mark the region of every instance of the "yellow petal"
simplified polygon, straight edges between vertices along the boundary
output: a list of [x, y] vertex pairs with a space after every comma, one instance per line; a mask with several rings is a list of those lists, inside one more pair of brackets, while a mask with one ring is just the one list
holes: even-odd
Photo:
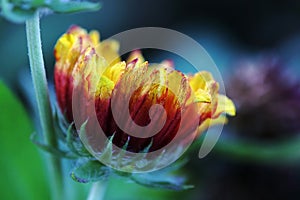
[[208, 91], [200, 89], [198, 89], [196, 93], [195, 91], [195, 95], [194, 102], [197, 103], [210, 103], [211, 101], [211, 96]]
[[214, 119], [206, 119], [198, 128], [198, 135], [202, 133], [207, 130], [210, 126], [220, 125], [222, 124], [226, 124], [228, 121], [227, 117], [223, 115], [220, 115], [218, 118]]
[[98, 31], [91, 31], [89, 34], [90, 37], [92, 42], [93, 43], [95, 47], [99, 45], [100, 40], [100, 36]]
[[229, 115], [234, 116], [236, 115], [236, 111], [234, 103], [230, 100], [227, 96], [219, 94], [218, 97], [218, 104], [217, 109], [215, 113], [217, 114], [215, 115], [219, 115], [221, 113], [225, 113]]
[[137, 61], [136, 65], [138, 66], [145, 62], [145, 60], [143, 56], [142, 55], [141, 51], [140, 50], [136, 50], [132, 52], [131, 52], [129, 56], [130, 57], [128, 57], [126, 62], [129, 63], [135, 60], [136, 58], [137, 60]]
[[68, 32], [60, 37], [55, 46], [55, 50], [56, 66], [58, 69], [64, 73], [70, 74], [72, 71], [76, 62], [79, 57], [81, 52], [87, 48], [88, 46], [94, 47], [92, 40], [97, 40], [97, 33], [95, 32], [91, 33], [92, 39], [85, 29], [83, 29], [77, 26], [72, 26], [68, 31]]
[[55, 56], [57, 60], [61, 60], [61, 59], [65, 60], [68, 56], [68, 54], [72, 46], [74, 45], [75, 41], [76, 38], [73, 35], [69, 34], [64, 34], [64, 35], [60, 37], [60, 38], [57, 42], [55, 46]]
[[84, 29], [76, 25], [73, 26], [72, 26], [68, 29], [67, 33], [70, 34], [71, 34], [77, 37], [85, 35], [87, 35], [87, 31]]
[[212, 76], [209, 72], [204, 71], [196, 73], [194, 76], [193, 76], [189, 78], [189, 82], [192, 89], [195, 93], [198, 89], [206, 90], [207, 83], [214, 80]]
[[98, 83], [97, 88], [96, 94], [95, 97], [99, 97], [101, 99], [108, 99], [110, 98], [115, 85], [113, 81], [112, 81], [108, 78], [105, 76], [101, 76], [101, 77]]
[[97, 54], [103, 57], [104, 57], [108, 64], [109, 65], [111, 66], [119, 62], [120, 62], [120, 58], [118, 53], [119, 49], [119, 44], [117, 41], [113, 40], [107, 40], [100, 42], [100, 43], [96, 48]]
[[63, 72], [61, 73], [69, 74], [72, 70], [80, 54], [81, 48], [79, 40], [71, 34], [65, 34], [56, 42], [54, 53], [55, 51], [56, 64], [56, 68]]
[[81, 53], [80, 57], [78, 59], [72, 72], [72, 75], [74, 79], [74, 85], [75, 87], [79, 86], [84, 88], [84, 89], [89, 95], [93, 96], [95, 93], [97, 89], [100, 76], [103, 72], [103, 70], [107, 64], [103, 57], [98, 56], [96, 53], [94, 48], [90, 47], [88, 47], [85, 51]]
[[104, 75], [116, 84], [120, 77], [124, 72], [126, 67], [126, 63], [124, 62], [119, 62], [117, 63], [112, 66], [107, 67], [107, 68], [104, 73], [103, 75]]
[[166, 68], [170, 70], [173, 69], [174, 69], [174, 62], [171, 60], [166, 60], [162, 61], [160, 65], [161, 65]]
[[177, 70], [171, 69], [167, 67], [162, 67], [155, 69], [150, 69], [149, 67], [149, 71], [151, 71], [152, 76], [155, 77], [154, 73], [155, 74], [157, 74], [157, 80], [154, 80], [160, 83], [158, 84], [160, 85], [157, 89], [159, 92], [158, 96], [159, 95], [163, 93], [166, 88], [175, 95], [178, 101], [181, 105], [182, 106], [184, 105], [191, 94], [191, 90], [187, 79], [185, 75]]

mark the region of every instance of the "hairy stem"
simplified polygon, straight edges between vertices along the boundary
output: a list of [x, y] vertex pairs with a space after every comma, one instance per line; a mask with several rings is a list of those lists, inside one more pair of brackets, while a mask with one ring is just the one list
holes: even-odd
[[[55, 148], [58, 144], [55, 135], [51, 107], [45, 69], [42, 51], [39, 20], [39, 14], [40, 13], [36, 12], [33, 18], [28, 19], [26, 22], [26, 30], [28, 50], [32, 80], [33, 80], [34, 89], [37, 103], [41, 126], [43, 133], [43, 137], [46, 144]], [[61, 163], [60, 159], [50, 154], [47, 165], [48, 171], [49, 181], [51, 185], [51, 190], [52, 198], [56, 200], [64, 199], [62, 194], [63, 190], [62, 173]]]
[[104, 181], [100, 181], [93, 183], [93, 184], [88, 197], [87, 200], [102, 200], [104, 197], [107, 185], [105, 184], [107, 184], [107, 180], [102, 180]]

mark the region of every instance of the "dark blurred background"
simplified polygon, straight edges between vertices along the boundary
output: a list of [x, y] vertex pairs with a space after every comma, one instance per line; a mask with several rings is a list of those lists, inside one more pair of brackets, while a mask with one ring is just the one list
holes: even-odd
[[[56, 14], [43, 17], [41, 21], [42, 36], [44, 55], [50, 81], [52, 81], [52, 74], [54, 62], [53, 53], [53, 48], [59, 36], [63, 34], [71, 24], [76, 24], [90, 30], [95, 29], [100, 31], [102, 38], [106, 38], [123, 31], [134, 28], [152, 26], [170, 28], [181, 32], [190, 36], [199, 42], [211, 56], [219, 68], [224, 78], [225, 83], [229, 81], [236, 68], [241, 60], [254, 60], [258, 57], [271, 56], [283, 60], [284, 68], [288, 68], [299, 80], [300, 70], [300, 1], [287, 0], [283, 1], [259, 0], [246, 1], [230, 0], [225, 2], [213, 0], [209, 1], [174, 1], [154, 0], [150, 1], [132, 0], [102, 0], [102, 10], [95, 12], [64, 15]], [[197, 159], [197, 151], [190, 154], [191, 161], [184, 170], [189, 176], [189, 183], [196, 185], [195, 189], [181, 193], [165, 192], [155, 196], [154, 190], [148, 191], [142, 188], [122, 190], [126, 193], [122, 196], [115, 194], [110, 199], [131, 199], [130, 191], [142, 190], [136, 195], [150, 194], [149, 199], [156, 198], [166, 199], [180, 196], [189, 199], [300, 199], [300, 170], [298, 162], [276, 164], [272, 163], [249, 162], [245, 159], [236, 159], [215, 151], [203, 160]], [[0, 53], [1, 59], [0, 78], [17, 93], [20, 93], [21, 74], [28, 69], [28, 63], [25, 30], [24, 24], [13, 24], [0, 18], [0, 36], [1, 40]], [[109, 192], [120, 187], [119, 184], [113, 183]]]
[[[53, 69], [53, 47], [58, 37], [72, 24], [77, 24], [89, 29], [95, 29], [100, 30], [103, 39], [123, 31], [134, 28], [148, 26], [166, 27], [180, 31], [192, 37], [200, 42], [217, 63], [224, 65], [226, 61], [233, 58], [233, 54], [238, 57], [247, 52], [255, 54], [264, 51], [269, 51], [277, 53], [286, 45], [290, 48], [295, 48], [289, 46], [289, 41], [293, 46], [298, 44], [299, 51], [299, 43], [291, 42], [291, 40], [297, 40], [300, 30], [299, 20], [300, 16], [300, 2], [290, 0], [284, 1], [260, 1], [256, 0], [250, 1], [235, 1], [231, 0], [226, 2], [211, 0], [213, 1], [170, 1], [158, 0], [146, 1], [130, 0], [126, 1], [118, 0], [113, 1], [103, 0], [103, 8], [99, 11], [95, 12], [64, 15], [57, 14], [44, 17], [41, 22], [42, 32], [43, 46], [46, 62], [49, 69]], [[1, 44], [0, 48], [2, 65], [0, 73], [3, 78], [11, 83], [18, 69], [27, 65], [28, 61], [26, 51], [24, 24], [12, 24], [1, 18], [0, 23], [1, 32], [0, 30]], [[297, 54], [294, 52], [289, 52], [287, 48], [284, 54]], [[290, 58], [293, 55], [283, 55]]]

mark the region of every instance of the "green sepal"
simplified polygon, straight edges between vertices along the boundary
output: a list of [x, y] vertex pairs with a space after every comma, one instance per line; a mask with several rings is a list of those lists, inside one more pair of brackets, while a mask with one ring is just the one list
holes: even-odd
[[125, 144], [120, 151], [120, 152], [117, 157], [117, 160], [118, 166], [121, 166], [124, 161], [123, 160], [124, 157], [126, 153], [126, 150], [128, 146], [130, 138], [128, 136], [128, 138]]
[[112, 135], [107, 142], [103, 151], [101, 154], [100, 159], [103, 160], [108, 161], [106, 162], [111, 162], [112, 158], [112, 153], [113, 155], [112, 148], [112, 143], [114, 136], [115, 135]]
[[151, 141], [148, 146], [147, 146], [139, 153], [148, 153], [153, 143], [153, 138], [151, 138]]
[[[67, 130], [66, 142], [69, 149], [71, 151], [80, 157], [92, 157], [91, 155], [84, 146], [75, 130], [75, 132], [74, 133], [75, 128], [74, 127], [74, 123], [70, 124]], [[85, 128], [87, 121], [81, 126], [80, 131], [80, 135], [82, 131], [85, 131]]]
[[76, 163], [70, 174], [73, 180], [74, 180], [81, 183], [95, 182], [104, 180], [108, 178], [111, 173], [111, 169], [110, 168], [106, 166], [101, 164], [98, 160], [94, 160], [88, 159], [82, 158], [84, 159], [79, 159]]
[[33, 133], [31, 136], [31, 141], [41, 149], [56, 156], [70, 159], [74, 159], [79, 158], [71, 152], [67, 151], [60, 150], [48, 145], [46, 145], [39, 141], [39, 140], [36, 133]]
[[[79, 158], [80, 157], [86, 157], [91, 158], [92, 156], [91, 155], [86, 149], [82, 143], [75, 128], [74, 123], [68, 123], [58, 109], [56, 109], [53, 116], [54, 120], [54, 124], [55, 130], [57, 137], [61, 142], [64, 146], [67, 151], [71, 152]], [[86, 123], [85, 123], [81, 126], [80, 131], [85, 131], [85, 127]]]
[[53, 119], [55, 132], [57, 137], [58, 137], [58, 139], [64, 142], [66, 142], [66, 133], [68, 130], [68, 126], [66, 122], [65, 121], [64, 117], [62, 117], [59, 111], [55, 108], [55, 110], [53, 114]]
[[[97, 154], [98, 160], [91, 155], [83, 144], [88, 144], [86, 140], [86, 128], [88, 121], [87, 119], [77, 131], [73, 123], [71, 124], [65, 123], [63, 115], [58, 112], [56, 119], [58, 127], [63, 134], [61, 134], [64, 138], [64, 144], [69, 151], [74, 153], [77, 157], [76, 163], [70, 174], [73, 180], [82, 183], [101, 181], [109, 176], [119, 176], [143, 186], [159, 189], [174, 190], [183, 190], [192, 188], [193, 186], [184, 184], [184, 178], [172, 173], [177, 170], [185, 164], [186, 160], [178, 161], [169, 166], [158, 171], [145, 173], [131, 173], [130, 170], [134, 171], [133, 167], [137, 165], [141, 169], [154, 167], [160, 163], [166, 152], [164, 151], [153, 161], [147, 159], [147, 154], [153, 143], [152, 141], [138, 154], [134, 157], [130, 159], [126, 159], [126, 151], [130, 141], [130, 136], [118, 154], [113, 154], [112, 146], [113, 144], [114, 134], [110, 137], [108, 139], [101, 153]], [[101, 163], [100, 160], [104, 160], [108, 163], [113, 162], [118, 162], [119, 170], [114, 169]], [[83, 150], [86, 154], [82, 154]]]

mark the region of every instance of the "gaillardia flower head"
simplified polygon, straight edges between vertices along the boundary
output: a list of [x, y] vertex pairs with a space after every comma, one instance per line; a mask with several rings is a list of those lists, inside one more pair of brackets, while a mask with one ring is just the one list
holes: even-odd
[[[182, 152], [194, 139], [198, 134], [214, 123], [224, 123], [226, 118], [223, 114], [235, 115], [235, 108], [232, 102], [226, 96], [218, 94], [219, 86], [209, 72], [200, 72], [192, 76], [188, 76], [174, 69], [171, 62], [166, 61], [158, 65], [152, 66], [146, 62], [139, 51], [134, 51], [127, 60], [122, 62], [118, 54], [119, 45], [116, 41], [110, 40], [100, 42], [98, 33], [94, 31], [88, 33], [80, 27], [74, 26], [58, 40], [55, 49], [56, 64], [55, 69], [55, 88], [60, 109], [70, 123], [74, 121], [78, 130], [84, 126], [84, 131], [78, 134], [89, 151], [97, 158], [102, 161], [105, 159], [122, 165], [120, 170], [137, 167], [143, 169], [150, 165], [147, 161], [158, 157], [162, 163], [165, 158], [174, 161], [178, 158], [172, 158], [171, 153], [176, 154], [176, 151]], [[134, 164], [128, 160], [132, 155], [141, 162]], [[122, 155], [127, 158], [125, 164], [117, 159]], [[112, 148], [110, 156], [106, 155], [106, 150]], [[136, 157], [138, 153], [145, 153], [144, 157]]]

